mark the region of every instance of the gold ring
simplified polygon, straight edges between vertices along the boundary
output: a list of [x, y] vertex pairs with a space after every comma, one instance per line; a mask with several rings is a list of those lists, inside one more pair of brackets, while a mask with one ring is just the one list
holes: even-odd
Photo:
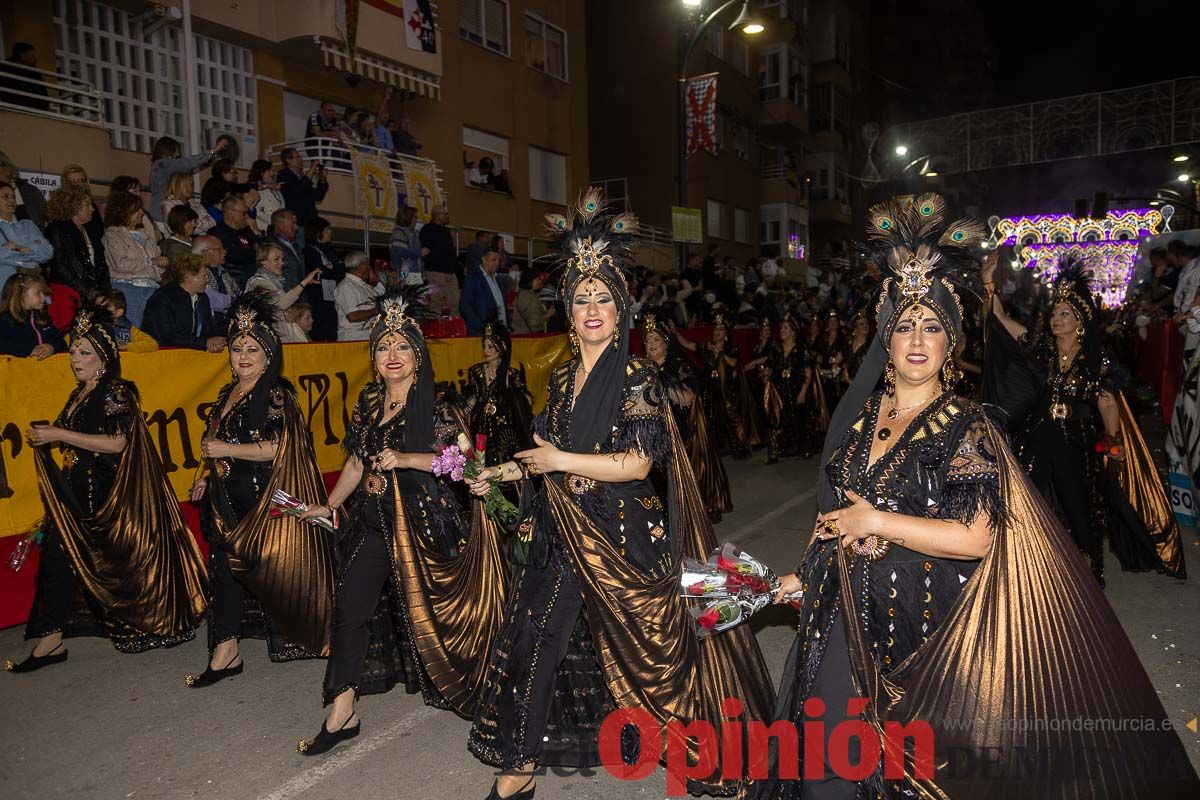
[[823, 526], [828, 533], [832, 535], [840, 535], [840, 529], [836, 520], [828, 520], [823, 522]]
[[527, 472], [531, 475], [536, 475], [540, 472], [536, 464], [531, 462], [527, 468]]

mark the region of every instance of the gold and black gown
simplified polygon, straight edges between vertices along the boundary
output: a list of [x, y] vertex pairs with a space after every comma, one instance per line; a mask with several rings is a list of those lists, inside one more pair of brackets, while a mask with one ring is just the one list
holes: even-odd
[[125, 435], [127, 447], [120, 453], [98, 453], [62, 443], [63, 468], [56, 466], [47, 447], [35, 450], [38, 485], [46, 511], [35, 597], [25, 632], [26, 640], [61, 632], [64, 637], [91, 635], [108, 637], [119, 652], [135, 653], [192, 640], [203, 616], [208, 584], [201, 553], [184, 520], [147, 429], [134, 384], [123, 380], [101, 381], [73, 411], [69, 409], [83, 388], [76, 387], [54, 425], [83, 434]]
[[835, 409], [847, 385], [843, 378], [843, 371], [847, 357], [844, 337], [839, 333], [830, 341], [827, 333], [823, 332], [816, 346], [816, 357], [820, 374], [821, 384], [825, 397], [825, 404], [828, 409]]
[[784, 347], [781, 343], [772, 349], [766, 366], [769, 370], [769, 377], [765, 382], [763, 393], [763, 404], [767, 414], [769, 459], [797, 455], [811, 451], [805, 445], [805, 428], [806, 416], [813, 413], [810, 402], [802, 402], [801, 390], [812, 369], [801, 346], [796, 342], [789, 354], [784, 352]]
[[[620, 412], [597, 448], [600, 453], [635, 451], [645, 454], [664, 475], [666, 496], [655, 491], [653, 477], [611, 484], [568, 474], [542, 475], [531, 513], [519, 524], [517, 537], [525, 542], [504, 626], [492, 654], [483, 701], [476, 714], [468, 748], [479, 759], [498, 768], [514, 768], [531, 761], [543, 766], [595, 766], [601, 763], [597, 740], [601, 722], [616, 708], [639, 707], [657, 721], [705, 719], [719, 725], [720, 703], [727, 697], [741, 697], [749, 719], [763, 719], [771, 702], [769, 680], [754, 638], [745, 626], [701, 642], [677, 588], [682, 556], [705, 557], [716, 544], [672, 418], [665, 410], [657, 367], [645, 358], [623, 361]], [[567, 451], [589, 421], [579, 411], [591, 384], [574, 404], [577, 358], [557, 367], [551, 377], [547, 406], [534, 425], [540, 436]], [[610, 349], [595, 365], [592, 375], [602, 374], [621, 354]], [[636, 732], [622, 737], [624, 758], [636, 752]]]
[[[738, 459], [749, 457], [753, 448], [762, 444], [755, 407], [745, 375], [740, 367], [738, 349], [728, 341], [720, 354], [716, 353], [706, 344], [699, 346], [696, 351], [702, 363], [700, 384], [702, 401], [708, 417], [709, 429], [720, 454], [729, 454]], [[734, 359], [734, 364], [730, 365], [728, 359]]]
[[[830, 731], [848, 719], [868, 723], [868, 733], [882, 738], [891, 723], [926, 722], [932, 727], [935, 771], [920, 777], [909, 754], [903, 780], [884, 779], [880, 768], [855, 784], [832, 776], [827, 759], [822, 780], [803, 780], [807, 770], [822, 774], [820, 765], [802, 764], [755, 786], [752, 797], [795, 800], [799, 798], [1078, 798], [1195, 796], [1197, 778], [1177, 737], [1165, 727], [1166, 714], [1118, 620], [1071, 545], [980, 406], [947, 393], [932, 401], [874, 464], [867, 463], [883, 395], [875, 391], [823, 469], [837, 496], [836, 508], [848, 506], [848, 488], [884, 512], [967, 523], [985, 513], [993, 532], [992, 548], [980, 562], [927, 556], [894, 543], [874, 562], [838, 547], [837, 540], [811, 542], [797, 571], [806, 586], [794, 645], [785, 668], [777, 717], [800, 725], [823, 721], [826, 753]], [[1097, 719], [1138, 724], [1114, 730], [1071, 725]], [[827, 711], [821, 720], [802, 711], [809, 697], [821, 697]], [[851, 697], [867, 697], [861, 717], [845, 713]], [[859, 751], [851, 739], [850, 764], [858, 763]]]
[[[710, 431], [708, 419], [700, 393], [698, 375], [689, 361], [676, 352], [676, 346], [669, 345], [670, 353], [659, 369], [676, 427], [686, 447], [694, 477], [711, 521], [719, 522], [724, 514], [734, 509], [727, 473]], [[679, 392], [690, 391], [694, 399], [689, 406], [679, 405], [670, 394], [670, 389]]]
[[[234, 405], [222, 419], [221, 413], [235, 384], [224, 386], [208, 415], [208, 436], [234, 445], [276, 441], [279, 446], [274, 461], [253, 461], [235, 458], [212, 458], [201, 521], [209, 546], [209, 564], [212, 581], [208, 639], [210, 652], [223, 641], [244, 638], [266, 638], [270, 660], [277, 662], [328, 655], [336, 562], [333, 535], [318, 527], [287, 515], [273, 516], [271, 497], [280, 488], [307, 505], [324, 504], [328, 497], [317, 465], [311, 438], [291, 384], [281, 378], [273, 387], [256, 387]], [[251, 399], [260, 391], [269, 391], [264, 418], [253, 420]]]
[[[330, 652], [322, 694], [326, 705], [349, 687], [360, 695], [385, 692], [400, 682], [409, 693], [421, 692], [426, 703], [470, 716], [474, 710], [493, 637], [503, 616], [507, 572], [496, 529], [479, 513], [468, 537], [468, 517], [442, 479], [417, 470], [371, 471], [370, 459], [388, 448], [401, 452], [416, 452], [432, 443], [409, 445], [406, 440], [406, 411], [383, 423], [382, 387], [372, 382], [360, 392], [344, 444], [345, 450], [365, 464], [361, 482], [345, 506], [345, 521], [338, 532], [339, 571]], [[433, 429], [437, 445], [452, 444], [463, 429], [460, 417], [445, 403], [436, 403]]]
[[[1186, 577], [1179, 531], [1148, 449], [1121, 393], [1115, 384], [1112, 363], [1107, 354], [1100, 354], [1098, 366], [1090, 366], [1083, 350], [1064, 370], [1052, 342], [1044, 339], [1030, 351], [1017, 342], [998, 321], [990, 329], [983, 397], [1008, 410], [1015, 452], [1040, 492], [1057, 509], [1078, 548], [1086, 555], [1098, 580], [1103, 584], [1103, 542], [1106, 531], [1110, 545], [1124, 571], [1159, 570], [1178, 577]], [[1123, 464], [1109, 460], [1095, 448], [1104, 428], [1095, 402], [1102, 391], [1110, 391], [1118, 402], [1127, 458]]]
[[484, 364], [479, 362], [468, 369], [464, 394], [469, 412], [469, 425], [472, 435], [486, 435], [485, 465], [494, 466], [511, 460], [514, 454], [533, 446], [530, 428], [533, 417], [530, 398], [522, 370], [512, 367], [508, 367], [506, 384], [502, 385], [498, 376], [488, 383]]

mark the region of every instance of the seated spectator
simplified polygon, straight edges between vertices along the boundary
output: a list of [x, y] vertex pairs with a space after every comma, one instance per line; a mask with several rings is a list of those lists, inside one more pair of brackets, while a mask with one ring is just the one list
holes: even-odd
[[160, 210], [160, 218], [169, 226], [168, 218], [172, 209], [179, 206], [185, 206], [192, 209], [197, 214], [197, 224], [195, 228], [195, 234], [205, 234], [215, 226], [216, 221], [195, 195], [193, 176], [189, 173], [177, 173], [168, 180], [167, 186]]
[[[143, 188], [138, 178], [128, 175], [118, 175], [113, 181], [110, 187], [109, 202], [117, 193], [128, 193], [136, 196], [145, 208], [141, 196]], [[152, 217], [148, 214], [144, 214], [139, 225], [148, 238], [156, 242], [163, 237], [163, 233], [158, 229]]]
[[201, 190], [201, 203], [216, 221], [221, 222], [223, 211], [223, 202], [231, 195], [243, 197], [248, 210], [253, 209], [259, 198], [259, 194], [252, 184], [238, 181], [238, 171], [235, 163], [226, 157], [214, 162], [208, 179]]
[[53, 248], [37, 226], [29, 219], [19, 219], [16, 214], [17, 201], [13, 185], [0, 181], [0, 281], [5, 281], [19, 270], [37, 271], [41, 264], [50, 260], [54, 256]]
[[283, 287], [286, 291], [296, 285], [305, 274], [305, 265], [301, 244], [296, 237], [298, 228], [295, 213], [281, 207], [272, 214], [270, 231], [266, 238], [270, 242], [276, 244], [281, 248], [284, 259]]
[[8, 60], [0, 64], [0, 102], [16, 105], [35, 110], [47, 111], [51, 108], [44, 76], [37, 70], [37, 54], [34, 46], [24, 42], [15, 42]]
[[187, 253], [174, 258], [167, 271], [167, 282], [152, 295], [145, 308], [144, 325], [146, 332], [156, 340], [160, 346], [196, 349], [216, 353], [224, 348], [226, 339], [218, 334], [205, 291], [207, 270], [203, 257]]
[[256, 269], [256, 250], [258, 243], [258, 238], [248, 223], [248, 208], [245, 200], [235, 195], [231, 195], [222, 202], [221, 210], [223, 219], [209, 232], [219, 239], [226, 252], [225, 265], [237, 280], [239, 284], [244, 286]]
[[319, 280], [319, 271], [315, 270], [309, 273], [291, 289], [285, 290], [283, 284], [284, 260], [282, 248], [275, 243], [265, 243], [258, 246], [257, 251], [258, 269], [246, 284], [245, 292], [265, 291], [273, 305], [281, 311], [288, 309], [300, 298], [305, 287]]
[[396, 124], [396, 129], [391, 133], [395, 152], [401, 154], [415, 156], [423, 146], [412, 134], [410, 128], [410, 120], [406, 118], [400, 118]]
[[[60, 185], [73, 184], [81, 186], [92, 196], [93, 213], [92, 218], [85, 226], [89, 231], [91, 238], [95, 241], [100, 241], [104, 231], [102, 211], [96, 202], [90, 186], [90, 181], [87, 173], [82, 166], [75, 164], [68, 164], [63, 169], [60, 176]], [[104, 263], [101, 258], [99, 263]]]
[[286, 208], [295, 212], [298, 224], [305, 225], [317, 218], [317, 205], [324, 200], [328, 187], [324, 166], [320, 160], [313, 160], [305, 171], [303, 160], [299, 150], [295, 148], [286, 148], [281, 153], [282, 169], [277, 173], [277, 178]]
[[66, 183], [52, 193], [47, 209], [48, 223], [45, 236], [53, 249], [54, 257], [46, 266], [46, 276], [50, 284], [62, 284], [71, 288], [82, 298], [88, 298], [96, 289], [110, 289], [110, 280], [104, 254], [102, 235], [96, 236], [89, 224], [93, 217], [95, 205], [92, 197], [85, 187], [74, 183]]
[[162, 254], [172, 261], [179, 255], [191, 252], [194, 234], [198, 224], [198, 216], [195, 211], [186, 205], [177, 205], [170, 210], [166, 217], [167, 226], [171, 235], [160, 242], [160, 247]]
[[335, 299], [336, 286], [346, 275], [345, 267], [332, 245], [332, 227], [327, 220], [319, 217], [305, 226], [306, 244], [303, 251], [306, 271], [319, 270], [320, 282], [304, 290], [303, 299], [311, 306], [314, 322], [311, 338], [316, 341], [337, 341], [338, 320]]
[[266, 234], [272, 221], [274, 213], [279, 210], [285, 208], [285, 202], [277, 178], [277, 167], [269, 161], [261, 159], [253, 162], [248, 178], [248, 183], [259, 192], [258, 200], [254, 207], [254, 216], [261, 234]]
[[163, 206], [169, 184], [172, 178], [180, 174], [187, 178], [188, 185], [192, 184], [192, 173], [224, 151], [227, 144], [227, 139], [221, 138], [214, 149], [209, 152], [183, 157], [181, 144], [172, 137], [164, 136], [157, 139], [153, 147], [150, 177], [150, 212], [156, 221], [165, 223], [167, 210]]
[[485, 324], [494, 317], [507, 325], [507, 312], [503, 295], [496, 281], [495, 277], [500, 261], [499, 252], [489, 249], [484, 253], [481, 265], [469, 267], [459, 303], [459, 311], [466, 323], [468, 336], [481, 336]]
[[338, 317], [338, 341], [363, 341], [370, 339], [371, 321], [376, 314], [375, 298], [384, 292], [383, 286], [378, 281], [367, 254], [361, 251], [353, 251], [345, 257], [346, 277], [338, 284], [335, 294], [335, 301]]
[[93, 302], [108, 309], [112, 313], [114, 320], [113, 324], [119, 350], [134, 353], [146, 353], [158, 350], [158, 344], [153, 338], [132, 324], [126, 315], [126, 302], [124, 293], [119, 290], [97, 291], [93, 296]]
[[163, 270], [168, 264], [168, 259], [161, 252], [155, 240], [147, 234], [142, 224], [144, 213], [140, 196], [126, 192], [118, 192], [110, 196], [105, 212], [105, 233], [102, 241], [112, 287], [124, 292], [127, 299], [127, 313], [133, 324], [141, 327], [145, 304], [160, 284]]
[[410, 206], [404, 206], [397, 214], [396, 223], [389, 240], [389, 253], [392, 267], [407, 285], [421, 285], [424, 281], [421, 271], [422, 248], [416, 226], [417, 210]]
[[67, 345], [61, 332], [55, 328], [46, 312], [46, 306], [49, 295], [48, 286], [40, 276], [32, 273], [21, 273], [9, 277], [0, 292], [0, 355], [19, 357], [33, 357], [40, 361], [57, 352], [66, 352]]
[[512, 318], [512, 333], [546, 333], [547, 322], [556, 312], [554, 304], [545, 304], [538, 294], [548, 281], [548, 273], [541, 269], [531, 267], [522, 271], [518, 287], [518, 291]]
[[281, 342], [286, 343], [307, 343], [311, 341], [310, 337], [314, 321], [311, 307], [301, 299], [295, 303], [283, 313], [279, 331]]
[[481, 182], [484, 187], [512, 195], [512, 190], [508, 180], [508, 170], [503, 170], [496, 175], [494, 160], [490, 157], [480, 158], [479, 169]]
[[207, 269], [205, 292], [209, 299], [209, 304], [219, 331], [226, 330], [227, 312], [233, 301], [240, 293], [239, 284], [232, 274], [224, 267], [226, 252], [219, 239], [211, 235], [204, 235], [195, 237], [190, 253], [204, 257]]
[[39, 230], [44, 228], [45, 223], [46, 202], [40, 191], [21, 176], [17, 167], [7, 155], [0, 151], [0, 182], [9, 184], [13, 189], [16, 203], [15, 214], [17, 220], [31, 220]]

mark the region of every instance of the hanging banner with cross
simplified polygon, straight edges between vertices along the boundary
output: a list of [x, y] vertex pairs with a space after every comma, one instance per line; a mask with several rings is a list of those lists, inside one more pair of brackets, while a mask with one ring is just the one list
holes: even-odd
[[395, 219], [397, 212], [396, 189], [388, 159], [381, 153], [365, 153], [351, 146], [355, 189], [355, 207], [357, 216], [361, 218], [384, 218], [389, 224]]
[[416, 209], [418, 220], [424, 223], [431, 221], [433, 208], [445, 204], [438, 183], [435, 167], [432, 162], [418, 161], [404, 161], [404, 177], [407, 190], [406, 204]]
[[716, 101], [718, 72], [687, 79], [685, 90], [686, 126], [686, 155], [689, 157], [699, 150], [706, 150], [715, 155], [719, 152], [716, 136]]

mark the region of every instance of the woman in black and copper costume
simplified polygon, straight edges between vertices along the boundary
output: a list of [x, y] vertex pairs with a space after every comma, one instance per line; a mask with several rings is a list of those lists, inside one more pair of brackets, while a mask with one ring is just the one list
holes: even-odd
[[[192, 640], [206, 605], [207, 579], [199, 549], [186, 525], [149, 434], [139, 402], [137, 386], [122, 378], [119, 348], [110, 312], [90, 305], [77, 312], [71, 332], [70, 367], [78, 383], [53, 425], [33, 426], [25, 435], [35, 449], [38, 486], [45, 509], [36, 591], [24, 638], [36, 640], [32, 653], [20, 663], [6, 662], [7, 671], [28, 672], [67, 660], [63, 637], [91, 635], [108, 637], [119, 652], [135, 653]], [[61, 469], [49, 455], [52, 444], [63, 452]]]
[[524, 370], [511, 366], [512, 344], [510, 333], [502, 322], [494, 319], [486, 323], [481, 337], [484, 361], [468, 368], [464, 397], [467, 406], [470, 431], [476, 436], [483, 434], [486, 438], [485, 464], [491, 466], [510, 460], [516, 452], [528, 448], [532, 443], [530, 428], [532, 421], [531, 398], [526, 388]]
[[409, 693], [421, 692], [426, 703], [470, 716], [494, 633], [502, 618], [507, 569], [493, 529], [467, 543], [467, 517], [444, 482], [431, 475], [435, 450], [457, 444], [464, 431], [461, 418], [445, 401], [435, 401], [433, 369], [420, 325], [420, 293], [407, 289], [385, 295], [369, 341], [374, 377], [359, 394], [344, 443], [348, 459], [326, 505], [311, 507], [303, 516], [328, 519], [337, 525], [340, 561], [329, 655], [322, 692], [327, 716], [316, 738], [299, 743], [298, 750], [307, 757], [323, 753], [362, 730], [354, 702], [363, 694], [382, 693], [401, 683]]
[[[776, 719], [824, 725], [822, 746], [800, 749], [825, 754], [824, 763], [782, 763], [775, 753], [770, 778], [754, 787], [751, 797], [766, 798], [1057, 797], [1153, 797], [1198, 787], [1180, 740], [1165, 725], [1165, 712], [1119, 622], [1072, 545], [981, 407], [943, 389], [962, 326], [961, 295], [979, 276], [971, 270], [982, 227], [969, 219], [945, 226], [940, 196], [896, 200], [870, 210], [867, 253], [887, 277], [876, 310], [879, 332], [858, 375], [833, 415], [820, 470], [820, 516], [796, 574], [784, 576], [780, 596], [803, 590], [796, 640], [785, 668]], [[893, 725], [916, 721], [930, 725], [933, 752], [904, 754], [903, 777], [882, 775], [879, 751]], [[1154, 720], [1157, 727], [1086, 731], [1080, 726], [1036, 727], [1048, 719]], [[962, 768], [954, 753], [988, 753], [988, 769]], [[858, 726], [855, 737], [833, 742], [841, 750], [830, 759], [831, 734], [843, 722]], [[868, 767], [856, 775], [836, 775], [831, 765], [848, 761]], [[1053, 759], [1029, 763], [1032, 752], [1055, 754]], [[1000, 708], [1008, 724], [988, 724]], [[1064, 787], [1062, 764], [1074, 764]]]
[[675, 341], [672, 322], [666, 321], [655, 311], [643, 313], [642, 326], [643, 340], [647, 357], [659, 367], [660, 378], [678, 431], [685, 444], [694, 476], [710, 518], [714, 522], [719, 522], [724, 514], [733, 510], [727, 474], [708, 426], [708, 420], [698, 389], [698, 377], [692, 364], [680, 351]]
[[[517, 454], [517, 460], [490, 468], [471, 489], [482, 493], [491, 477], [517, 481], [523, 474], [538, 484], [518, 529], [513, 555], [519, 563], [507, 619], [492, 655], [484, 699], [475, 716], [468, 748], [482, 761], [505, 770], [492, 789], [490, 798], [533, 798], [535, 765], [594, 766], [600, 763], [598, 731], [606, 715], [619, 707], [638, 706], [660, 722], [668, 718], [717, 720], [724, 697], [742, 697], [750, 719], [761, 719], [770, 691], [756, 643], [746, 630], [737, 639], [709, 641], [702, 648], [676, 585], [683, 555], [705, 557], [716, 542], [667, 406], [657, 368], [648, 360], [629, 356], [631, 302], [621, 269], [635, 222], [631, 214], [604, 214], [599, 190], [591, 189], [571, 208], [570, 217], [547, 215], [567, 263], [560, 293], [568, 302], [579, 354], [553, 371], [546, 408], [535, 422], [536, 447]], [[662, 470], [666, 493], [656, 491], [652, 471]], [[705, 782], [728, 790], [716, 774]]]
[[812, 389], [815, 370], [799, 340], [799, 323], [788, 313], [780, 323], [780, 339], [763, 368], [767, 381], [764, 390], [764, 401], [768, 430], [768, 464], [775, 463], [780, 457], [797, 456], [810, 457], [813, 451], [806, 448], [804, 435], [808, 416], [818, 413]]
[[712, 340], [700, 346], [675, 331], [676, 340], [680, 346], [695, 353], [701, 359], [700, 393], [708, 418], [710, 432], [717, 445], [719, 453], [732, 455], [736, 459], [749, 458], [753, 448], [762, 444], [755, 405], [750, 395], [748, 382], [741, 367], [738, 349], [730, 337], [730, 327], [723, 313], [717, 312], [712, 320]]
[[210, 475], [196, 483], [190, 497], [201, 504], [201, 523], [208, 542], [212, 593], [209, 609], [209, 662], [203, 674], [187, 676], [187, 686], [200, 689], [243, 671], [238, 642], [245, 637], [267, 639], [269, 659], [276, 662], [327, 655], [332, 614], [335, 561], [333, 534], [287, 515], [272, 515], [274, 493], [281, 489], [308, 506], [325, 502], [326, 495], [310, 435], [291, 383], [282, 374], [283, 349], [274, 325], [276, 311], [265, 292], [250, 292], [239, 297], [229, 309], [227, 338], [230, 357], [231, 380], [220, 392], [210, 411], [202, 447]]
[[[1157, 569], [1182, 578], [1186, 576], [1178, 530], [1160, 478], [1117, 383], [1124, 371], [1117, 369], [1102, 344], [1099, 315], [1084, 264], [1070, 256], [1061, 263], [1052, 291], [1041, 336], [1032, 342], [1026, 328], [1008, 316], [998, 296], [992, 293], [984, 398], [1006, 410], [1016, 452], [1039, 490], [1058, 510], [1078, 548], [1085, 554], [1100, 585], [1104, 585], [1103, 543], [1105, 531], [1123, 569], [1134, 571]], [[993, 253], [985, 264], [984, 279], [991, 288], [997, 259]]]

